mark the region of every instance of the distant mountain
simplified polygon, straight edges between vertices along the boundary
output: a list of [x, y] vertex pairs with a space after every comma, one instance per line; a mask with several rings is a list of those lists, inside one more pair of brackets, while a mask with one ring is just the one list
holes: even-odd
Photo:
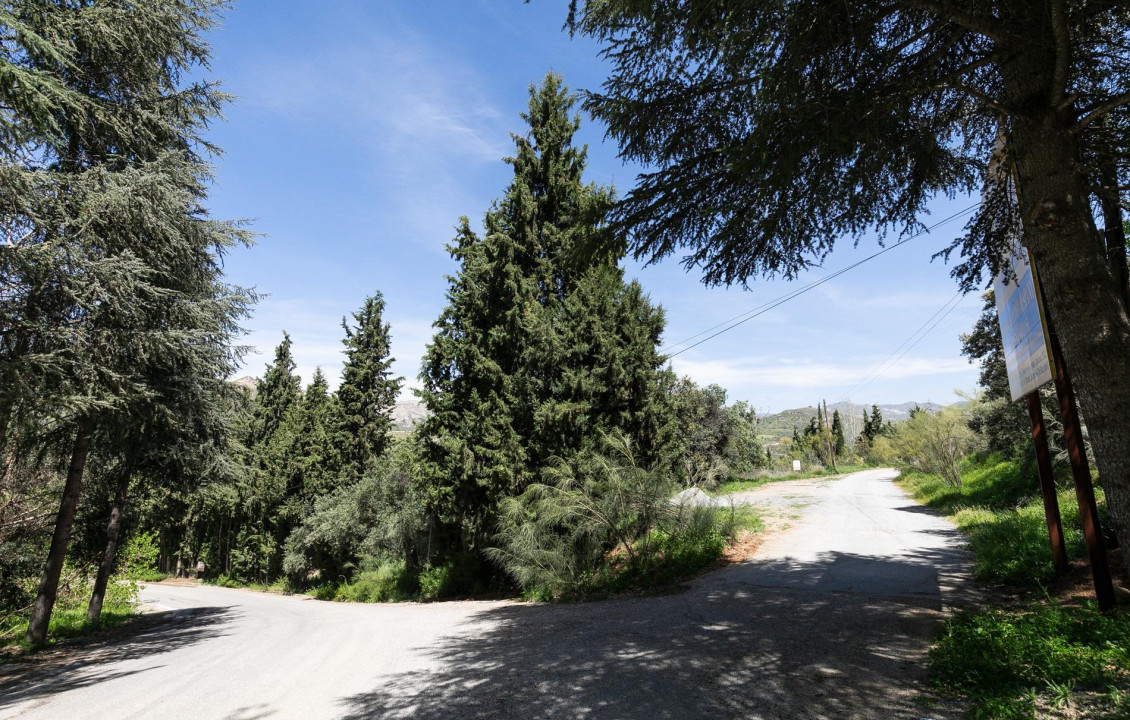
[[245, 376], [230, 382], [234, 385], [248, 392], [253, 397], [255, 396], [257, 389], [257, 381], [255, 377]]
[[427, 417], [429, 413], [424, 405], [417, 401], [402, 401], [395, 404], [392, 413], [392, 417], [395, 431], [404, 432], [410, 432], [418, 424]]
[[[762, 440], [771, 442], [792, 436], [793, 428], [803, 429], [817, 412], [816, 407], [797, 408], [759, 417], [758, 435]], [[933, 411], [940, 409], [945, 406], [936, 403], [928, 402], [906, 402], [898, 404], [878, 404], [884, 420], [894, 423], [906, 421], [910, 415], [910, 411], [916, 406]], [[855, 423], [862, 424], [862, 413], [865, 408], [870, 413], [873, 406], [842, 402], [828, 405], [829, 413], [839, 410], [848, 426], [849, 435]]]

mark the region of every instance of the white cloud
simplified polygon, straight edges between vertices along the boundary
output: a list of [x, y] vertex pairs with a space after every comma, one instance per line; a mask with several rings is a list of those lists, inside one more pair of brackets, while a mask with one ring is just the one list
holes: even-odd
[[[466, 63], [415, 38], [410, 29], [394, 25], [345, 34], [335, 48], [306, 54], [289, 52], [266, 58], [243, 80], [241, 104], [262, 110], [286, 122], [317, 126], [322, 138], [343, 138], [364, 160], [350, 159], [350, 167], [361, 167], [374, 206], [379, 206], [382, 227], [411, 229], [411, 236], [443, 252], [437, 237], [448, 240], [460, 214], [474, 217], [484, 209], [482, 198], [465, 184], [467, 168], [501, 167], [499, 160], [512, 152], [508, 131], [517, 119], [499, 112], [483, 89], [484, 82]], [[326, 163], [339, 163], [341, 159], [325, 158]]]
[[[724, 387], [803, 388], [829, 389], [852, 387], [870, 374], [880, 359], [847, 363], [821, 363], [759, 358], [743, 358], [724, 360], [696, 360], [676, 358], [672, 361], [675, 371], [681, 375], [687, 375], [700, 384], [716, 383]], [[968, 373], [971, 365], [963, 358], [922, 358], [906, 357], [882, 373], [884, 380], [896, 380], [953, 373]]]

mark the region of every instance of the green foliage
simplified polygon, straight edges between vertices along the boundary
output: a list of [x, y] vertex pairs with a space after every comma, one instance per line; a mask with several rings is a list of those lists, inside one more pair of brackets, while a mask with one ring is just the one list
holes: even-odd
[[664, 324], [662, 311], [652, 305], [638, 283], [627, 283], [616, 263], [621, 253], [595, 254], [584, 251], [603, 230], [603, 217], [612, 202], [612, 190], [582, 182], [587, 150], [571, 145], [580, 119], [569, 114], [576, 101], [555, 74], [530, 91], [527, 135], [514, 137], [513, 178], [503, 197], [485, 214], [486, 235], [478, 236], [464, 217], [449, 252], [461, 265], [447, 292], [448, 304], [440, 316], [421, 371], [421, 397], [431, 413], [420, 429], [427, 506], [445, 526], [443, 550], [480, 549], [492, 533], [497, 508], [502, 499], [522, 492], [554, 458], [572, 458], [602, 432], [619, 429], [638, 438], [643, 455], [656, 456], [670, 432], [662, 406], [656, 346]]
[[629, 440], [620, 434], [605, 437], [603, 453], [590, 452], [576, 458], [572, 464], [562, 462], [546, 472], [546, 484], [533, 484], [521, 495], [505, 500], [501, 508], [497, 546], [488, 551], [489, 557], [499, 563], [529, 596], [543, 599], [569, 597], [628, 588], [661, 586], [682, 578], [719, 557], [727, 540], [747, 518], [722, 508], [672, 505], [669, 499], [677, 486], [664, 474], [639, 466]]
[[374, 562], [397, 560], [418, 563], [426, 549], [427, 521], [419, 488], [414, 438], [398, 443], [389, 453], [371, 462], [368, 470], [362, 478], [316, 500], [312, 510], [287, 539], [283, 569], [295, 584], [303, 584], [309, 580], [332, 581], [348, 577], [365, 558]]
[[754, 409], [742, 401], [726, 407], [726, 391], [718, 385], [700, 387], [687, 377], [676, 380], [673, 374], [667, 373], [666, 394], [675, 430], [660, 463], [673, 469], [685, 485], [712, 488], [727, 477], [749, 474], [764, 464], [764, 454], [756, 435], [757, 418]]
[[132, 580], [147, 581], [155, 581], [163, 578], [167, 575], [157, 570], [157, 561], [160, 553], [157, 534], [151, 531], [141, 531], [131, 535], [118, 552], [118, 564], [121, 575]]
[[1130, 614], [1124, 611], [1104, 615], [1091, 606], [1067, 607], [1049, 601], [1010, 609], [995, 608], [963, 612], [948, 620], [930, 656], [932, 684], [944, 691], [965, 696], [973, 701], [972, 717], [1026, 720], [1035, 717], [1035, 703], [1059, 708], [1071, 702], [1072, 692], [1079, 689], [1102, 690], [1113, 688], [1112, 697], [1130, 689]]
[[382, 563], [373, 570], [362, 571], [355, 579], [336, 588], [332, 599], [341, 602], [360, 602], [364, 603], [383, 602], [398, 602], [415, 598], [419, 587], [416, 576], [407, 568], [403, 561]]
[[[905, 463], [925, 473], [936, 475], [952, 485], [960, 487], [962, 483], [960, 468], [961, 461], [978, 447], [978, 439], [969, 427], [966, 414], [961, 408], [950, 406], [933, 413], [923, 412], [914, 413], [907, 422], [900, 424], [892, 439], [892, 444]], [[873, 422], [878, 410], [876, 406], [872, 415]]]
[[[1031, 469], [999, 455], [972, 456], [962, 466], [961, 471], [967, 480], [959, 487], [933, 476], [911, 473], [903, 481], [914, 497], [929, 506], [949, 515], [959, 527], [968, 534], [974, 559], [974, 576], [980, 580], [1033, 590], [1046, 586], [1055, 576], [1042, 501]], [[1076, 500], [1072, 489], [1058, 493], [1066, 546], [1070, 558], [1081, 557], [1086, 553]]]

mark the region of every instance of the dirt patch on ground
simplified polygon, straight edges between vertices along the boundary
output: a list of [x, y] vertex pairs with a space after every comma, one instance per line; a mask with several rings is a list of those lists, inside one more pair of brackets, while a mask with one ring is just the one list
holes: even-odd
[[743, 532], [738, 534], [734, 542], [727, 546], [718, 565], [735, 564], [752, 560], [756, 552], [764, 542], [766, 538], [766, 533]]
[[[1078, 605], [1095, 599], [1095, 591], [1089, 558], [1080, 558], [1072, 562], [1069, 572], [1058, 578], [1048, 589], [1049, 594], [1062, 604]], [[1130, 605], [1130, 575], [1126, 571], [1124, 564], [1122, 550], [1117, 549], [1108, 551], [1108, 561], [1115, 587], [1116, 600], [1119, 604]]]

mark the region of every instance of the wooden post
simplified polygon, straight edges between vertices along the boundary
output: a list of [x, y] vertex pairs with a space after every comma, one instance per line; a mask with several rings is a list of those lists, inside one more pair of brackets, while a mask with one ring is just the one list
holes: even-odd
[[1039, 479], [1050, 540], [1054, 567], [1058, 574], [1066, 573], [1069, 566], [1064, 539], [1061, 518], [1044, 421], [1038, 391], [1025, 396], [1031, 422]]
[[1107, 560], [1106, 550], [1098, 515], [1091, 475], [1082, 440], [1082, 434], [1073, 390], [1057, 336], [1052, 328], [1051, 339], [1055, 376], [1055, 384], [1063, 418], [1065, 437], [1072, 470], [1081, 519], [1089, 555], [1096, 595], [1100, 609], [1106, 611], [1114, 608], [1115, 602], [1112, 578]]

